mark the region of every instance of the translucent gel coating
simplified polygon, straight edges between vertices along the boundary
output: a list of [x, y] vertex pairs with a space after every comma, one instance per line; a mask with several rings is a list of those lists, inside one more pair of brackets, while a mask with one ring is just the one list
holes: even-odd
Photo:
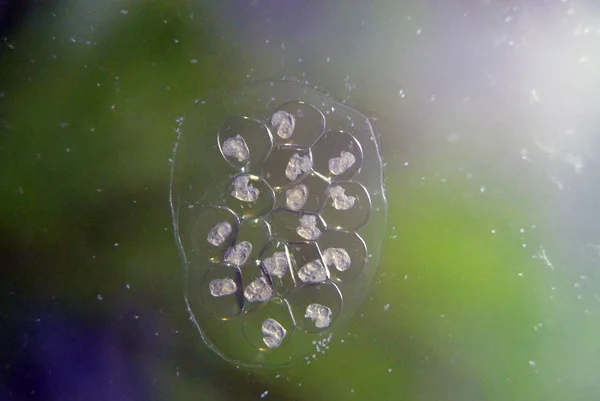
[[365, 297], [378, 266], [387, 215], [381, 158], [376, 138], [368, 119], [357, 111], [301, 83], [283, 81], [251, 84], [238, 90], [218, 93], [196, 104], [180, 124], [172, 167], [171, 200], [174, 227], [186, 277], [185, 298], [190, 315], [204, 342], [221, 357], [243, 367], [278, 367], [313, 354], [315, 345], [325, 336], [341, 336]]

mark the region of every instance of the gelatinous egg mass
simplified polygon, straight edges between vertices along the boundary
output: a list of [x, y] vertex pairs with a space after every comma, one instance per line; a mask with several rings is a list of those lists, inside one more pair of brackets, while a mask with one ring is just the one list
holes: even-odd
[[171, 201], [174, 228], [186, 278], [184, 295], [191, 318], [205, 344], [223, 358], [243, 367], [277, 367], [311, 355], [322, 338], [341, 336], [364, 299], [377, 269], [387, 216], [387, 208], [383, 183], [383, 165], [377, 141], [369, 120], [359, 112], [301, 83], [283, 81], [252, 84], [235, 91], [217, 93], [197, 103], [180, 123], [172, 166]]

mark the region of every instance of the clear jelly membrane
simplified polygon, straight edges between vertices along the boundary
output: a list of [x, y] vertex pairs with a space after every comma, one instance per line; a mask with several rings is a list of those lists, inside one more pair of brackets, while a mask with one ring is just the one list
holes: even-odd
[[301, 83], [282, 81], [251, 84], [238, 90], [218, 93], [195, 105], [181, 123], [172, 167], [171, 202], [176, 240], [180, 250], [186, 279], [184, 295], [191, 318], [206, 345], [223, 358], [243, 367], [277, 367], [313, 354], [317, 342], [342, 334], [364, 299], [378, 266], [387, 215], [381, 157], [378, 144], [368, 119], [357, 111]]

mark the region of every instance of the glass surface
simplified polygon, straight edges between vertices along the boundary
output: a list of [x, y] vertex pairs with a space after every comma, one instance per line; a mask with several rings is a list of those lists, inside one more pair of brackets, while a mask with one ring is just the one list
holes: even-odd
[[[0, 338], [0, 400], [257, 400], [591, 400], [598, 400], [600, 314], [599, 136], [600, 70], [600, 8], [595, 0], [434, 2], [410, 1], [279, 2], [260, 0], [230, 2], [177, 0], [143, 2], [86, 0], [36, 2], [0, 1], [0, 234]], [[345, 126], [350, 123], [370, 125], [383, 160], [384, 185], [357, 179], [363, 173], [381, 175], [377, 154], [369, 151], [370, 142]], [[183, 265], [174, 230], [182, 237], [186, 257], [203, 254], [205, 264]], [[351, 109], [362, 115], [330, 128], [328, 117]], [[175, 228], [170, 201], [172, 172], [179, 203]], [[279, 349], [286, 358], [259, 360]], [[388, 215], [384, 211], [379, 187], [385, 187]], [[296, 347], [293, 340], [304, 337], [313, 339]], [[203, 342], [198, 326], [213, 345]]]

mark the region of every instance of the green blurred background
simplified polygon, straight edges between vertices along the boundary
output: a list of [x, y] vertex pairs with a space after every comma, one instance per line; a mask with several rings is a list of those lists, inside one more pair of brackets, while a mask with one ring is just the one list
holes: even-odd
[[[199, 1], [73, 1], [33, 2], [9, 19], [5, 13], [0, 52], [1, 211], [0, 400], [260, 400], [600, 400], [600, 297], [598, 205], [600, 199], [598, 126], [600, 10], [594, 2], [277, 1], [273, 0]], [[205, 347], [185, 312], [181, 263], [173, 237], [168, 199], [170, 166], [178, 118], [212, 92], [264, 79], [292, 79], [305, 81], [370, 116], [382, 144], [389, 206], [387, 235], [375, 283], [347, 334], [338, 334], [325, 354], [282, 370], [245, 371], [220, 360]]]

